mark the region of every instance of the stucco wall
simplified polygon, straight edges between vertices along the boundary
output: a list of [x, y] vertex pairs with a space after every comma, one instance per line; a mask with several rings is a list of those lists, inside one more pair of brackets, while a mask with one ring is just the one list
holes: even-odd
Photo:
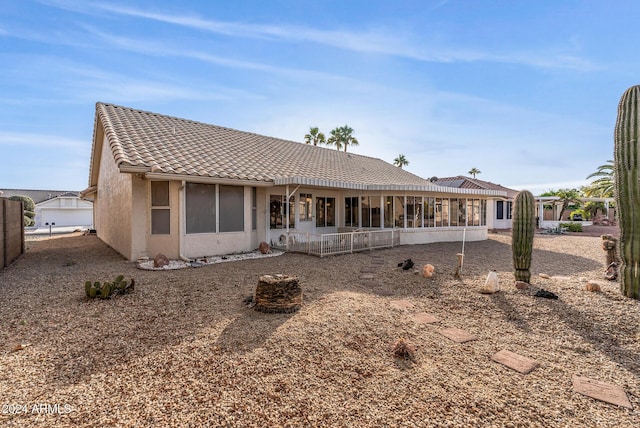
[[480, 241], [488, 239], [488, 229], [483, 226], [467, 227], [465, 232], [462, 227], [440, 228], [408, 229], [400, 231], [400, 245], [409, 245], [430, 243], [443, 242], [461, 242], [464, 234], [464, 238], [466, 242]]
[[178, 259], [180, 255], [180, 217], [182, 214], [180, 210], [181, 202], [180, 188], [183, 182], [178, 181], [169, 181], [170, 233], [165, 235], [155, 235], [151, 234], [151, 204], [150, 200], [151, 190], [151, 181], [147, 180], [134, 180], [133, 193], [134, 191], [134, 233], [135, 237], [134, 242], [134, 253], [136, 257], [147, 256], [153, 258], [159, 253], [166, 255], [169, 259]]
[[[130, 260], [132, 253], [131, 237], [132, 225], [132, 197], [131, 184], [132, 178], [130, 174], [124, 174], [120, 173], [115, 163], [108, 141], [104, 141], [101, 145], [101, 159], [97, 183], [97, 195], [94, 201], [95, 227], [99, 238]], [[102, 139], [103, 133], [98, 133]]]

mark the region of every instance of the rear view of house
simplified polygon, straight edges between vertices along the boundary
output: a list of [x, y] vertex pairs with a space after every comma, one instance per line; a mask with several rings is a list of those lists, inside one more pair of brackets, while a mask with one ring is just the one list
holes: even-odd
[[131, 260], [161, 252], [171, 258], [192, 258], [253, 250], [263, 241], [275, 243], [292, 233], [322, 234], [346, 230], [397, 230], [402, 244], [460, 240], [465, 232], [467, 241], [487, 238], [487, 198], [506, 196], [499, 190], [451, 188], [437, 185], [379, 159], [260, 135], [115, 105], [96, 103], [96, 109], [88, 187], [82, 195], [94, 200], [94, 222], [99, 238]]

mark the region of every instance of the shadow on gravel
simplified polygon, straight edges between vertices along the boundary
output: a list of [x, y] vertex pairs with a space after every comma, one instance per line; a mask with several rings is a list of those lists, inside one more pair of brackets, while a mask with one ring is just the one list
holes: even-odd
[[253, 308], [246, 308], [239, 316], [226, 327], [215, 342], [216, 346], [225, 351], [235, 353], [246, 353], [263, 346], [273, 333], [277, 329], [295, 315], [295, 313], [263, 313], [255, 311]]
[[629, 349], [620, 343], [618, 337], [632, 338], [637, 336], [637, 323], [633, 322], [633, 318], [628, 319], [610, 319], [605, 323], [597, 323], [587, 315], [566, 304], [560, 299], [549, 303], [549, 305], [558, 318], [576, 333], [610, 359], [631, 372], [636, 376], [640, 376], [640, 352]]

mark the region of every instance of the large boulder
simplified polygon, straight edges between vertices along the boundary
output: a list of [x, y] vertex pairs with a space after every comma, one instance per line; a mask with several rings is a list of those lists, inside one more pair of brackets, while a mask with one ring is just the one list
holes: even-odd
[[496, 293], [499, 289], [499, 283], [497, 273], [494, 271], [490, 271], [483, 287], [481, 287], [480, 292], [484, 294], [491, 294]]
[[160, 253], [159, 253], [155, 256], [154, 261], [154, 268], [161, 268], [165, 266], [169, 265], [170, 261], [169, 260], [164, 254]]
[[261, 254], [268, 254], [272, 252], [270, 245], [266, 242], [265, 243], [264, 241], [260, 243], [258, 249], [259, 250]]

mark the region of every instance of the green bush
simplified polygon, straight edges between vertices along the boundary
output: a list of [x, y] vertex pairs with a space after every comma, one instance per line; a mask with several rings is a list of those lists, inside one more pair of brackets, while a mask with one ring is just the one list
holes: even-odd
[[25, 214], [23, 217], [23, 222], [25, 227], [33, 226], [35, 223], [35, 221], [31, 218]]
[[578, 214], [581, 215], [584, 220], [589, 220], [590, 216], [590, 212], [585, 210], [586, 209], [579, 209], [571, 211], [569, 219], [573, 219], [574, 214]]
[[21, 201], [23, 202], [24, 210], [26, 212], [34, 212], [35, 210], [35, 204], [32, 198], [31, 198], [27, 196], [19, 195], [15, 195], [17, 196], [13, 196], [9, 197], [10, 200]]
[[560, 227], [562, 228], [566, 228], [568, 231], [573, 232], [582, 232], [583, 228], [581, 223], [572, 222], [570, 223], [560, 223]]
[[27, 196], [17, 195], [9, 197], [10, 200], [19, 201], [23, 202], [24, 226], [26, 227], [35, 225], [34, 217], [35, 219], [35, 204], [32, 198]]

